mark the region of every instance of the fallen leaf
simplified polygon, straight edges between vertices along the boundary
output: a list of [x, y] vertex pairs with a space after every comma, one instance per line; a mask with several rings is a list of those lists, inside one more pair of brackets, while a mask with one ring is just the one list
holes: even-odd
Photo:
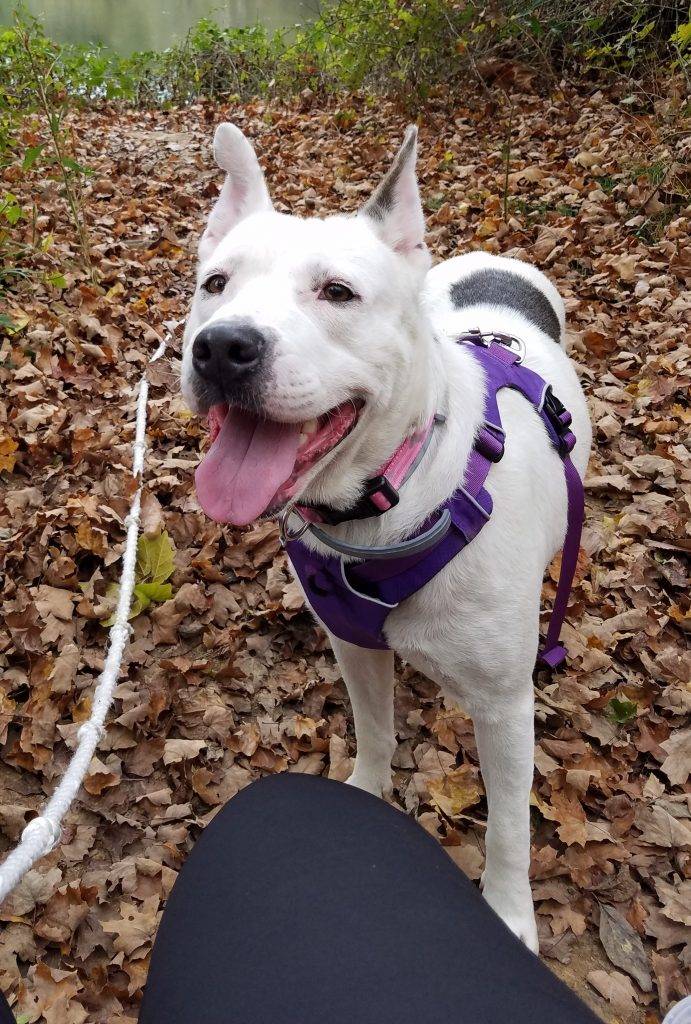
[[605, 904], [600, 904], [600, 939], [610, 961], [634, 978], [644, 992], [651, 992], [652, 986], [649, 963], [641, 939], [621, 913], [616, 909]]
[[455, 819], [468, 808], [478, 803], [484, 793], [484, 789], [476, 771], [469, 764], [449, 772], [437, 778], [428, 780], [428, 789], [433, 804], [445, 815], [451, 819]]
[[627, 977], [616, 971], [609, 972], [601, 970], [589, 972], [587, 976], [588, 983], [611, 1004], [616, 1013], [626, 1018], [634, 1011], [636, 996], [635, 990]]

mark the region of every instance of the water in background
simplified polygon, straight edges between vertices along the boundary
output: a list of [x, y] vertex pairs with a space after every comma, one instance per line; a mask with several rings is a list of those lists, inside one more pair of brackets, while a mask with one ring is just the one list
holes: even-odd
[[[124, 55], [136, 50], [162, 50], [174, 43], [182, 41], [190, 27], [203, 17], [211, 17], [224, 27], [238, 27], [260, 23], [272, 31], [313, 19], [319, 14], [319, 0], [170, 0], [25, 0], [25, 5], [31, 13], [40, 18], [48, 36], [61, 42], [81, 43], [102, 42]], [[10, 23], [15, 0], [0, 0], [0, 27]]]

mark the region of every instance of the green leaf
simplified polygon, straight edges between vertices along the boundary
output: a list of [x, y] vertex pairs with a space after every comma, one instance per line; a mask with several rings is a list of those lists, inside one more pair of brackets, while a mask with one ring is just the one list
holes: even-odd
[[59, 272], [55, 272], [46, 276], [45, 281], [55, 287], [61, 289], [67, 288], [67, 281], [63, 274]]
[[140, 537], [137, 549], [136, 578], [138, 582], [164, 583], [174, 572], [173, 547], [167, 531], [162, 531], [159, 535], [153, 538]]
[[[172, 597], [172, 584], [140, 583], [134, 586], [132, 601], [128, 615], [128, 620], [132, 620], [142, 613], [153, 603], [161, 603], [168, 600]], [[118, 584], [113, 583], [107, 588], [106, 595], [117, 601], [120, 588]], [[104, 627], [111, 627], [115, 621], [115, 612], [106, 619], [100, 621]]]
[[677, 44], [682, 50], [691, 45], [691, 21], [679, 26], [675, 33], [671, 36], [671, 40]]
[[[132, 620], [142, 613], [153, 603], [160, 603], [168, 600], [173, 596], [172, 585], [166, 581], [174, 571], [174, 549], [167, 531], [163, 531], [152, 539], [141, 535], [138, 542], [135, 575], [135, 584], [128, 619]], [[106, 590], [106, 597], [116, 602], [119, 592], [119, 584], [111, 583]], [[111, 627], [115, 620], [115, 612], [106, 619], [101, 621], [102, 626]]]
[[148, 596], [141, 591], [141, 585], [136, 585], [134, 588], [131, 607], [128, 616], [128, 620], [132, 620], [148, 608], [152, 602]]
[[22, 208], [17, 201], [15, 196], [7, 192], [0, 202], [0, 212], [8, 223], [13, 226], [22, 217], [23, 213]]
[[41, 153], [45, 146], [46, 143], [35, 146], [28, 147], [25, 152], [22, 166], [22, 170], [26, 171], [32, 167]]
[[149, 603], [161, 603], [168, 600], [172, 597], [172, 585], [169, 583], [153, 583], [140, 583], [135, 586], [134, 592], [140, 599], [145, 600]]
[[615, 722], [622, 725], [627, 723], [635, 719], [638, 710], [638, 706], [636, 702], [625, 699], [620, 699], [615, 697], [610, 700], [607, 709], [608, 717]]
[[11, 226], [15, 225], [22, 215], [22, 209], [18, 204], [5, 209], [4, 214], [6, 219]]
[[79, 175], [90, 176], [94, 174], [93, 170], [80, 164], [70, 156], [63, 156], [61, 163], [63, 168], [66, 168]]

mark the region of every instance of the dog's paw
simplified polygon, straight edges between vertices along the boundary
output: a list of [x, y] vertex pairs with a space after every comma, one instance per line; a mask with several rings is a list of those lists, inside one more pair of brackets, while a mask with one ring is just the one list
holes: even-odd
[[351, 775], [346, 781], [346, 784], [359, 788], [376, 796], [381, 798], [391, 792], [391, 781], [390, 774], [385, 778], [370, 772], [358, 770], [357, 765]]
[[483, 874], [482, 885], [483, 895], [487, 902], [503, 921], [508, 928], [535, 954], [539, 954], [539, 942], [530, 886], [513, 889], [509, 889], [505, 886], [494, 886]]

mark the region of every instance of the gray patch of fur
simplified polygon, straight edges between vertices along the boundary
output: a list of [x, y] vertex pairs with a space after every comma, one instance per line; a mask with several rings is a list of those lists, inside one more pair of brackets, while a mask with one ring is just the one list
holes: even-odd
[[505, 270], [485, 268], [474, 272], [452, 284], [450, 290], [451, 301], [458, 309], [479, 304], [493, 304], [505, 306], [524, 316], [557, 342], [560, 342], [560, 324], [559, 319], [549, 299], [539, 288], [518, 274]]

